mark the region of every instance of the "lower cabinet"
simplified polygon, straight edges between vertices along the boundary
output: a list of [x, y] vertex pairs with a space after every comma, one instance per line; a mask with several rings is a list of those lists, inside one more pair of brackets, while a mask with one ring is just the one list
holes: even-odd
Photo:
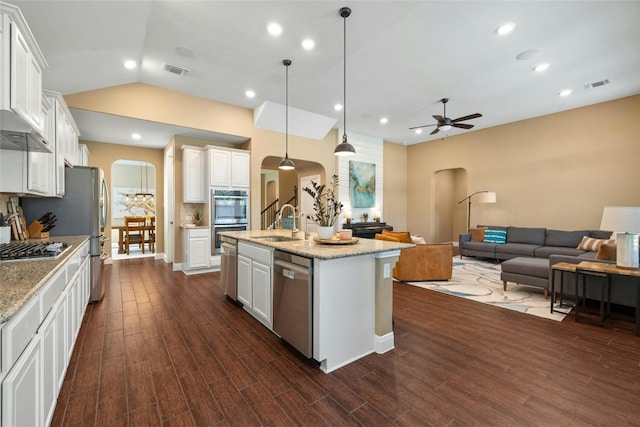
[[243, 305], [246, 310], [262, 323], [270, 329], [272, 328], [272, 267], [273, 251], [266, 247], [253, 245], [243, 242], [239, 242], [237, 264], [238, 299]]
[[[29, 337], [26, 345], [15, 362], [8, 366], [8, 372], [2, 381], [1, 394], [1, 426], [38, 426], [49, 425], [52, 419], [60, 390], [89, 299], [90, 289], [90, 259], [87, 242], [85, 247], [78, 251], [56, 275], [46, 284], [32, 298], [2, 329], [2, 344], [16, 342], [7, 331], [20, 331], [25, 329], [21, 324], [32, 317], [31, 307], [36, 306], [42, 311], [38, 313], [41, 320], [35, 332]], [[60, 287], [57, 299], [49, 301], [52, 287]], [[29, 310], [29, 316], [24, 316], [25, 310]], [[65, 282], [60, 284], [61, 278]]]
[[211, 267], [211, 261], [210, 229], [208, 227], [204, 228], [185, 228], [184, 253], [185, 262], [183, 264], [183, 271], [188, 272], [194, 270], [209, 268]]

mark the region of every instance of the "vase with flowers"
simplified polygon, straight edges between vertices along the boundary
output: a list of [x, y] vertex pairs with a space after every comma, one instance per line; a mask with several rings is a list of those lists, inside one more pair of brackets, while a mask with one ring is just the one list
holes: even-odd
[[313, 198], [314, 215], [308, 215], [307, 218], [313, 221], [318, 227], [318, 237], [322, 240], [327, 240], [333, 237], [335, 223], [337, 219], [342, 212], [343, 206], [341, 202], [337, 200], [336, 189], [338, 185], [338, 175], [332, 175], [329, 185], [319, 184], [311, 180], [311, 187], [306, 187], [302, 189]]

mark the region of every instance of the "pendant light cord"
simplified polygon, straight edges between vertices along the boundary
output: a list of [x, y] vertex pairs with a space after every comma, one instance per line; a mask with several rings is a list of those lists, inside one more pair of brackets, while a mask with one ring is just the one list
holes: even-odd
[[286, 147], [285, 158], [288, 158], [288, 73], [289, 65], [286, 65], [286, 91], [285, 100], [286, 104], [285, 111], [285, 135]]
[[343, 40], [343, 97], [343, 141], [346, 141], [346, 22], [347, 18], [346, 15], [343, 19], [343, 31], [344, 35]]

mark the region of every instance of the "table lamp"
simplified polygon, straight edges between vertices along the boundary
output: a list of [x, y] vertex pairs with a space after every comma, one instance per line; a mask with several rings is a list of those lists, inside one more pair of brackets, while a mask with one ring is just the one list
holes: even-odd
[[613, 231], [613, 236], [616, 241], [616, 266], [626, 268], [639, 268], [640, 264], [640, 207], [632, 207], [606, 206], [603, 211], [600, 228], [602, 230]]

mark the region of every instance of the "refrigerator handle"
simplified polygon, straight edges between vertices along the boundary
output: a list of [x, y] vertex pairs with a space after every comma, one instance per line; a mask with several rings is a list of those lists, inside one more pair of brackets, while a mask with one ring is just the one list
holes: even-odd
[[110, 214], [110, 197], [106, 181], [106, 180], [103, 176], [102, 185], [102, 190], [104, 197], [104, 203], [107, 205], [101, 207], [101, 214], [103, 215], [102, 222], [102, 226], [105, 227]]

